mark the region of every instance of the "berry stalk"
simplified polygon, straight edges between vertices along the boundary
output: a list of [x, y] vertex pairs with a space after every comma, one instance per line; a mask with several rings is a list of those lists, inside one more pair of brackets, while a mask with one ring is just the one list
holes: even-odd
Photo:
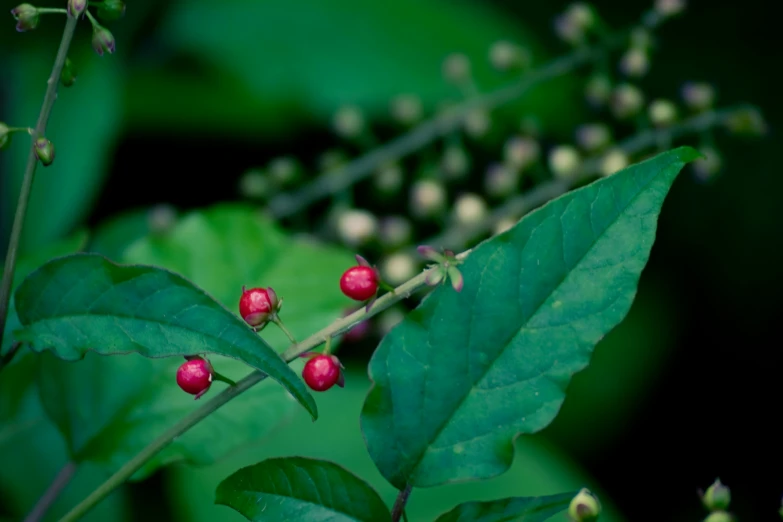
[[[114, 490], [126, 481], [149, 460], [176, 438], [180, 436], [215, 411], [237, 396], [249, 389], [267, 377], [265, 373], [256, 370], [208, 401], [167, 430], [136, 455], [62, 518], [59, 522], [73, 522], [79, 519]], [[336, 320], [332, 324], [308, 337], [301, 342], [291, 344], [281, 357], [286, 361], [290, 362], [323, 344], [328, 339], [346, 332], [359, 323], [385, 310], [418, 290], [427, 287], [426, 278], [431, 270], [426, 270], [396, 288], [394, 292], [387, 293], [377, 299], [371, 307], [363, 307], [351, 314]], [[461, 260], [470, 254], [470, 249], [456, 256]]]
[[[2, 345], [12, 285], [19, 245], [24, 224], [38, 161], [35, 146], [31, 146], [14, 219], [5, 262], [3, 276], [0, 285], [0, 347]], [[60, 76], [65, 63], [78, 20], [79, 19], [68, 16], [61, 41], [50, 76], [47, 83], [47, 87], [38, 120], [34, 130], [34, 140], [40, 137], [44, 137], [52, 108], [56, 99]]]

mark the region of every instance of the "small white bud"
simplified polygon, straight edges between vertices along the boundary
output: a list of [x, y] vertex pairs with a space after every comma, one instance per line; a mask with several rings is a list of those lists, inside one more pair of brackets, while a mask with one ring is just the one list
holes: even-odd
[[688, 107], [694, 110], [699, 111], [709, 109], [713, 104], [715, 100], [715, 91], [713, 87], [707, 83], [693, 82], [688, 82], [683, 85], [681, 92], [683, 100]]
[[406, 244], [411, 240], [412, 234], [412, 227], [410, 221], [404, 217], [400, 216], [388, 216], [380, 220], [379, 238], [383, 246], [389, 248], [396, 248]]
[[630, 77], [642, 77], [648, 72], [650, 63], [647, 51], [645, 49], [637, 47], [632, 47], [625, 52], [621, 58], [619, 67], [622, 73]]
[[150, 208], [147, 216], [148, 226], [151, 232], [160, 234], [168, 231], [176, 224], [177, 218], [177, 214], [176, 210], [172, 205], [166, 204], [157, 204]]
[[470, 79], [471, 71], [469, 59], [464, 54], [458, 53], [454, 53], [448, 56], [447, 56], [443, 63], [443, 74], [445, 79], [451, 83], [460, 84], [464, 83]]
[[630, 117], [639, 113], [643, 106], [644, 102], [644, 98], [642, 92], [635, 86], [627, 83], [618, 85], [614, 90], [612, 94], [611, 105], [613, 113], [616, 117], [621, 119]]
[[676, 121], [677, 117], [677, 108], [671, 101], [663, 99], [658, 99], [651, 102], [648, 108], [648, 116], [651, 122], [657, 127], [664, 127], [670, 125]]
[[577, 128], [575, 135], [575, 139], [580, 148], [588, 152], [595, 152], [607, 146], [612, 140], [611, 131], [607, 125], [600, 123], [583, 124]]
[[463, 177], [468, 173], [470, 166], [470, 159], [462, 146], [448, 146], [445, 150], [440, 165], [441, 170], [447, 179], [459, 179]]
[[270, 194], [271, 185], [267, 176], [263, 171], [256, 169], [252, 169], [245, 172], [241, 177], [239, 181], [239, 190], [242, 197], [250, 199], [262, 199]]
[[412, 214], [417, 217], [429, 217], [437, 214], [444, 209], [446, 201], [446, 193], [444, 187], [439, 182], [432, 180], [426, 179], [415, 182], [411, 189], [411, 198], [410, 205]]
[[508, 139], [504, 145], [504, 162], [513, 169], [519, 170], [523, 170], [538, 160], [540, 153], [540, 148], [538, 142], [533, 139], [520, 136], [515, 136]]
[[461, 225], [473, 225], [482, 220], [487, 215], [487, 207], [485, 202], [479, 195], [468, 193], [460, 196], [455, 202], [453, 212], [453, 217], [456, 222]]
[[504, 197], [510, 195], [517, 189], [519, 181], [518, 171], [513, 169], [506, 165], [502, 164], [491, 164], [488, 168], [485, 174], [484, 185], [487, 195], [494, 197]]
[[479, 109], [475, 109], [466, 116], [464, 123], [464, 128], [467, 134], [475, 138], [479, 138], [485, 135], [489, 129], [491, 124], [489, 115], [485, 110]]
[[628, 156], [620, 149], [613, 149], [605, 153], [600, 162], [600, 171], [603, 176], [609, 176], [623, 169], [628, 166], [629, 162]]
[[681, 13], [685, 9], [686, 5], [685, 0], [656, 0], [655, 3], [654, 8], [657, 13], [662, 16], [672, 16]]
[[698, 150], [704, 154], [705, 158], [699, 158], [693, 162], [692, 167], [696, 177], [702, 181], [707, 181], [713, 177], [720, 171], [723, 162], [721, 156], [717, 150], [711, 147], [702, 147]]
[[570, 178], [576, 174], [580, 166], [581, 160], [579, 153], [574, 147], [567, 145], [554, 147], [550, 152], [548, 159], [549, 167], [555, 177], [561, 179], [566, 179]]
[[338, 168], [345, 164], [347, 160], [346, 155], [341, 150], [328, 150], [319, 156], [318, 162], [319, 170], [323, 172], [328, 172]]
[[510, 218], [505, 218], [498, 221], [493, 228], [493, 234], [496, 235], [500, 234], [512, 228], [517, 222], [517, 220]]
[[520, 69], [529, 65], [530, 61], [530, 55], [528, 50], [508, 41], [498, 41], [493, 44], [490, 49], [489, 56], [490, 62], [494, 68], [500, 71], [506, 71], [514, 69]]
[[410, 254], [403, 252], [399, 252], [391, 255], [382, 262], [381, 268], [381, 272], [385, 281], [394, 286], [400, 285], [413, 277], [419, 271], [418, 261]]
[[344, 211], [339, 215], [337, 223], [337, 229], [338, 235], [343, 242], [348, 245], [355, 246], [365, 243], [376, 235], [378, 226], [376, 218], [369, 211], [354, 209]]
[[595, 13], [590, 5], [583, 3], [574, 3], [569, 6], [564, 13], [555, 18], [555, 30], [559, 37], [566, 42], [572, 44], [576, 44], [584, 40], [586, 32], [594, 26], [596, 19]]
[[332, 124], [337, 135], [343, 138], [350, 139], [358, 137], [364, 130], [364, 118], [358, 107], [351, 105], [347, 105], [340, 108], [335, 114]]
[[421, 119], [423, 111], [421, 99], [417, 95], [408, 94], [406, 95], [400, 95], [393, 99], [391, 103], [391, 113], [393, 118], [400, 123], [406, 125], [410, 125], [415, 123]]

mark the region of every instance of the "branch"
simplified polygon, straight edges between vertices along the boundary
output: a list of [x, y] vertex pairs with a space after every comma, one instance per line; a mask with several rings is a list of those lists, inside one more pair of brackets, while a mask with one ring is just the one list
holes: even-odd
[[40, 498], [32, 510], [23, 521], [26, 522], [38, 522], [42, 520], [49, 508], [59, 495], [59, 494], [68, 484], [76, 471], [77, 467], [74, 462], [68, 462], [57, 475], [47, 490]]
[[[181, 420], [154, 440], [104, 482], [86, 498], [63, 517], [59, 522], [72, 522], [77, 520], [108, 495], [127, 480], [149, 460], [176, 438], [180, 436], [223, 405], [265, 379], [267, 375], [260, 371], [256, 370], [232, 386], [226, 389]], [[358, 323], [377, 314], [409, 296], [426, 285], [426, 276], [432, 269], [428, 269], [377, 299], [368, 311], [365, 306], [350, 315], [337, 320], [327, 327], [315, 333], [298, 343], [291, 344], [282, 355], [282, 359], [289, 363], [303, 354], [316, 348], [329, 338], [334, 337], [349, 330]], [[469, 254], [469, 249], [457, 256], [461, 260]]]
[[18, 250], [38, 161], [35, 151], [34, 143], [38, 137], [44, 136], [53, 105], [56, 99], [59, 80], [75, 30], [78, 19], [68, 16], [62, 38], [49, 79], [42, 106], [33, 136], [33, 141], [28, 158], [13, 224], [0, 287], [0, 348], [2, 344], [7, 316]]

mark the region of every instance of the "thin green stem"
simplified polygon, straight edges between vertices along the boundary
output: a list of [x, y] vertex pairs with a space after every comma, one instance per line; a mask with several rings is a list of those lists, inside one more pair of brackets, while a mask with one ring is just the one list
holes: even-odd
[[34, 507], [24, 520], [24, 522], [38, 522], [42, 520], [48, 510], [63, 489], [67, 486], [77, 469], [77, 465], [73, 462], [68, 462], [57, 475], [47, 490], [39, 499]]
[[[124, 483], [150, 459], [175, 439], [231, 400], [263, 380], [268, 376], [264, 373], [256, 370], [232, 386], [226, 389], [198, 408], [160, 435], [117, 471], [80, 503], [62, 518], [59, 522], [72, 522], [80, 518], [115, 489]], [[409, 296], [416, 291], [426, 286], [426, 275], [430, 270], [426, 270], [396, 288], [394, 292], [389, 292], [378, 298], [373, 306], [368, 310], [364, 307], [349, 315], [335, 321], [330, 325], [299, 342], [291, 344], [282, 355], [283, 360], [290, 363], [302, 354], [312, 350], [324, 343], [328, 339], [346, 332], [359, 323], [377, 314]], [[469, 250], [458, 255], [458, 258], [464, 258], [469, 254]]]
[[101, 27], [101, 26], [97, 20], [92, 14], [89, 10], [85, 10], [85, 14], [90, 22], [94, 30], [97, 27]]
[[286, 328], [281, 319], [275, 314], [272, 318], [272, 322], [284, 333], [291, 343], [296, 344], [297, 341], [290, 331]]
[[391, 517], [393, 522], [398, 522], [402, 516], [404, 512], [405, 506], [407, 502], [412, 490], [412, 486], [410, 484], [406, 484], [405, 488], [399, 492], [392, 509]]
[[[31, 146], [14, 219], [0, 287], [0, 347], [2, 343], [6, 323], [12, 285], [21, 236], [23, 229], [38, 160], [33, 146]], [[78, 19], [68, 17], [60, 44], [48, 83], [39, 117], [35, 128], [34, 137], [44, 136], [53, 105], [56, 99], [59, 80], [75, 30]]]
[[38, 14], [67, 14], [67, 10], [63, 8], [37, 8], [36, 10]]
[[217, 372], [213, 371], [212, 375], [214, 380], [223, 382], [229, 385], [230, 386], [236, 386], [237, 383], [231, 379]]

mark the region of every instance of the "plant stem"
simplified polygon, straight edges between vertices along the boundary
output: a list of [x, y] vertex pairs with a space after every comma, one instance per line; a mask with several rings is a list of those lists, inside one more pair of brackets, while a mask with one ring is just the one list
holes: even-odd
[[[99, 502], [128, 479], [150, 459], [176, 438], [231, 400], [267, 377], [266, 373], [256, 370], [232, 386], [226, 389], [178, 422], [154, 440], [63, 517], [59, 522], [72, 522], [80, 518]], [[409, 296], [414, 292], [426, 286], [427, 270], [399, 286], [392, 292], [387, 293], [378, 298], [370, 310], [363, 307], [351, 314], [335, 321], [330, 325], [298, 343], [291, 344], [282, 355], [283, 360], [290, 363], [304, 353], [312, 350], [331, 338], [347, 331], [360, 322], [377, 314]], [[458, 258], [464, 258], [471, 252], [468, 250], [458, 255]]]
[[76, 471], [77, 467], [74, 462], [68, 462], [57, 475], [44, 494], [40, 498], [32, 510], [23, 521], [26, 522], [37, 522], [41, 520], [60, 493], [68, 484]]
[[371, 174], [380, 165], [397, 160], [418, 150], [427, 144], [456, 130], [475, 109], [491, 110], [518, 98], [528, 90], [540, 83], [570, 72], [579, 66], [596, 58], [606, 51], [602, 46], [597, 48], [577, 50], [525, 75], [520, 81], [492, 92], [469, 99], [453, 109], [424, 122], [407, 133], [341, 167], [321, 176], [308, 185], [292, 194], [282, 194], [272, 199], [269, 205], [269, 210], [274, 217], [281, 218], [291, 216], [314, 202], [333, 194], [343, 191]]
[[404, 512], [405, 506], [410, 495], [412, 490], [412, 486], [408, 483], [405, 488], [399, 492], [394, 504], [391, 515], [392, 519], [392, 522], [399, 522], [400, 519]]
[[14, 342], [11, 347], [7, 353], [0, 356], [0, 371], [12, 361], [16, 354], [22, 346], [22, 342]]
[[[20, 241], [38, 161], [34, 146], [31, 146], [18, 201], [7, 252], [2, 280], [0, 284], [0, 346], [1, 348], [6, 323], [11, 290]], [[33, 138], [33, 144], [37, 137], [44, 136], [53, 105], [56, 99], [59, 80], [75, 30], [78, 19], [68, 16], [62, 38], [48, 82], [43, 102], [36, 126]]]
[[285, 327], [281, 319], [280, 320], [276, 313], [272, 318], [272, 322], [284, 333], [291, 343], [296, 344], [296, 340], [289, 330]]

